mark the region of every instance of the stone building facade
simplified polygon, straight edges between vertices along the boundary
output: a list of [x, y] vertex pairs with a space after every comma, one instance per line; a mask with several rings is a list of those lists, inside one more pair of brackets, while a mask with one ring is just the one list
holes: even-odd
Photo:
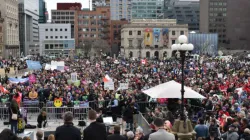
[[176, 24], [176, 19], [133, 19], [130, 24], [127, 24], [123, 25], [121, 32], [121, 55], [125, 56], [127, 58], [131, 57], [142, 58], [151, 58], [155, 57], [160, 59], [172, 56], [172, 52], [171, 48], [172, 44], [178, 43], [177, 40], [180, 35], [184, 35], [188, 36], [188, 26], [189, 25], [185, 24], [180, 25]]

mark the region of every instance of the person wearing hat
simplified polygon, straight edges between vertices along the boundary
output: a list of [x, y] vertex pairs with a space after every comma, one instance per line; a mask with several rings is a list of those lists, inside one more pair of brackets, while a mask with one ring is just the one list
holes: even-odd
[[247, 127], [244, 131], [243, 135], [242, 135], [241, 139], [248, 140], [250, 140], [250, 129], [248, 128]]
[[229, 126], [229, 131], [223, 134], [222, 134], [221, 138], [223, 138], [223, 140], [238, 140], [239, 138], [239, 136], [237, 132], [236, 133], [237, 129], [237, 126], [233, 124]]

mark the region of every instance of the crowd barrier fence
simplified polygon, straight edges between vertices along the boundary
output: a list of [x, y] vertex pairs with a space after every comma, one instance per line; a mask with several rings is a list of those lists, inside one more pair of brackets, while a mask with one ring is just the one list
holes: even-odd
[[137, 125], [141, 127], [143, 130], [144, 134], [149, 134], [151, 130], [150, 131], [150, 126], [146, 119], [144, 118], [143, 114], [139, 112], [139, 114], [136, 114]]
[[91, 109], [88, 107], [46, 107], [47, 120], [48, 122], [52, 121], [53, 122], [57, 122], [57, 121], [62, 119], [63, 118], [63, 114], [68, 111], [72, 112], [73, 114], [74, 120], [77, 121], [82, 121], [86, 120], [88, 112]]
[[8, 107], [0, 107], [0, 121], [9, 121], [9, 112]]

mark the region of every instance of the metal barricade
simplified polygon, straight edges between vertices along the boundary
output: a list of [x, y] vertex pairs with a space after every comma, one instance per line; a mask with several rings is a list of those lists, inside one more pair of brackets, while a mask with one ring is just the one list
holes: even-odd
[[90, 108], [88, 107], [57, 107], [59, 108], [55, 107], [46, 107], [47, 118], [47, 122], [48, 121], [56, 122], [62, 119], [65, 112], [69, 111], [73, 113], [74, 119], [74, 121], [82, 121], [87, 119], [87, 115]]
[[138, 113], [140, 114], [136, 114], [137, 120], [137, 126], [140, 126], [143, 130], [144, 134], [149, 134], [151, 130], [150, 131], [150, 126], [146, 119], [144, 117], [142, 113]]
[[9, 112], [8, 107], [0, 107], [0, 121], [9, 121]]
[[37, 118], [41, 111], [41, 108], [37, 107], [21, 107], [21, 111], [23, 111], [20, 113], [24, 112], [26, 114], [21, 114], [24, 115], [24, 117], [27, 117], [28, 121], [33, 121], [31, 122], [36, 121], [37, 121]]
[[25, 101], [21, 103], [21, 107], [30, 107], [35, 108], [33, 107], [42, 108], [44, 107], [44, 103], [43, 102], [35, 101]]

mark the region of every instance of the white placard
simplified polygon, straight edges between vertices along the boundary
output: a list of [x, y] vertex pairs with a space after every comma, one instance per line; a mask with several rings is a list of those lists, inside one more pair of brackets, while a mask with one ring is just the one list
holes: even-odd
[[71, 81], [73, 82], [77, 81], [77, 73], [71, 73]]
[[114, 90], [114, 82], [110, 81], [109, 82], [105, 82], [104, 85], [104, 89], [107, 90]]
[[218, 76], [218, 78], [223, 78], [223, 74], [219, 73]]
[[50, 64], [46, 64], [45, 66], [45, 70], [50, 70], [51, 69], [51, 65]]
[[124, 90], [128, 89], [129, 84], [127, 83], [120, 83], [119, 89], [120, 88], [122, 90]]

